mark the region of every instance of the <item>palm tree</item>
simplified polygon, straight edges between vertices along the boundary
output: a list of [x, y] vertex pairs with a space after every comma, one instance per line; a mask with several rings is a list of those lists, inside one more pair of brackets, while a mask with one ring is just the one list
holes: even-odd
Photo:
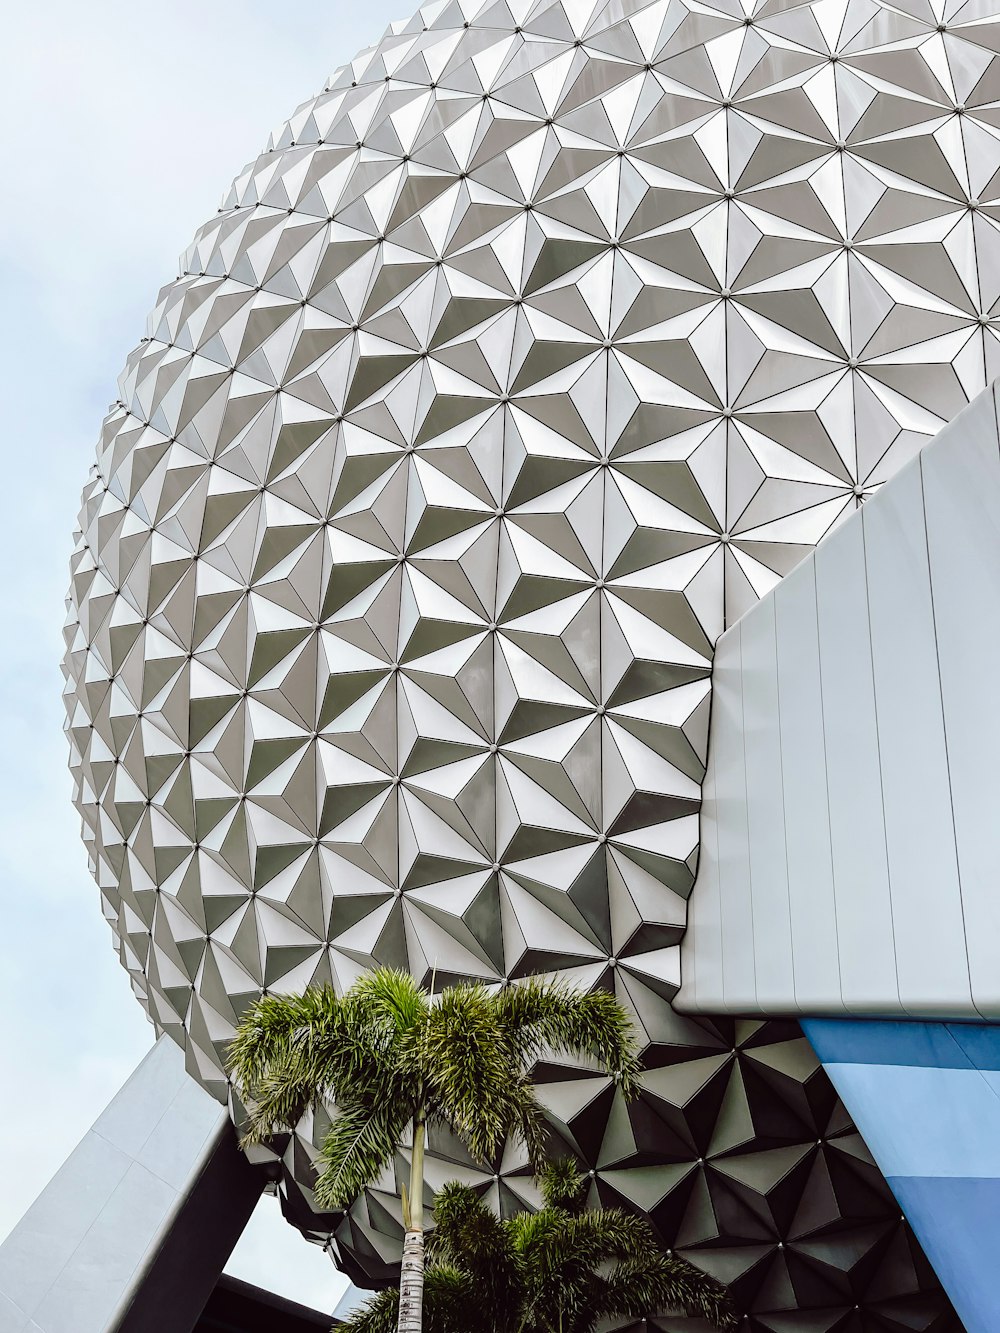
[[534, 979], [493, 991], [480, 984], [458, 984], [433, 997], [406, 972], [379, 969], [363, 976], [341, 997], [329, 986], [310, 988], [298, 996], [262, 996], [248, 1008], [229, 1051], [229, 1068], [248, 1105], [245, 1145], [269, 1140], [278, 1129], [292, 1129], [308, 1106], [320, 1104], [336, 1109], [321, 1152], [315, 1195], [320, 1207], [344, 1209], [383, 1172], [411, 1129], [410, 1185], [402, 1191], [404, 1238], [398, 1314], [398, 1333], [422, 1333], [423, 1267], [424, 1144], [427, 1127], [446, 1126], [481, 1163], [494, 1157], [509, 1136], [522, 1143], [535, 1170], [542, 1166], [548, 1131], [529, 1074], [545, 1052], [590, 1056], [613, 1075], [627, 1098], [637, 1094], [638, 1060], [630, 1017], [610, 993], [583, 993], [562, 982]]
[[[587, 1182], [573, 1161], [565, 1158], [544, 1168], [541, 1174], [543, 1206], [537, 1213], [522, 1212], [503, 1222], [465, 1184], [447, 1183], [436, 1197], [427, 1281], [427, 1333], [590, 1333], [601, 1319], [633, 1319], [680, 1312], [703, 1318], [721, 1330], [735, 1327], [737, 1319], [725, 1291], [715, 1280], [681, 1259], [663, 1254], [645, 1220], [617, 1208], [586, 1210], [584, 1204]], [[393, 1289], [377, 1293], [342, 1326], [342, 1333], [392, 1333], [400, 1295]]]

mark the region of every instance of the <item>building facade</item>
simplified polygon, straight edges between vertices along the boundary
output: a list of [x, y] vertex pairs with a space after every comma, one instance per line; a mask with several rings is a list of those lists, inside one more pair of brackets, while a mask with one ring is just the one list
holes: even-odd
[[[189, 1073], [241, 1117], [222, 1065], [240, 1010], [260, 991], [349, 982], [375, 963], [498, 983], [548, 971], [614, 990], [633, 1013], [647, 1051], [643, 1098], [628, 1109], [593, 1071], [552, 1060], [537, 1071], [554, 1129], [593, 1173], [594, 1197], [645, 1210], [669, 1246], [725, 1280], [753, 1330], [958, 1328], [860, 1112], [834, 1052], [801, 1018], [990, 1018], [989, 823], [971, 834], [980, 917], [958, 925], [960, 820], [983, 821], [982, 792], [960, 810], [952, 753], [989, 767], [988, 728], [941, 718], [945, 679], [971, 715], [979, 701], [961, 665], [988, 668], [977, 637], [992, 567], [966, 568], [945, 439], [980, 439], [998, 363], [997, 16], [985, 5], [939, 10], [874, 3], [472, 2], [432, 4], [335, 74], [244, 170], [163, 291], [122, 377], [84, 497], [67, 624], [67, 727], [84, 837], [121, 957], [155, 1026], [183, 1048]], [[305, 1121], [261, 1163], [279, 1172], [286, 1215], [362, 1281], [386, 1281], [397, 1258], [400, 1223], [393, 1171], [341, 1218], [317, 1213], [310, 1192], [322, 1116]], [[526, 1164], [510, 1153], [485, 1168], [437, 1141], [428, 1170], [433, 1184], [460, 1173], [502, 1209], [534, 1199]], [[931, 578], [952, 578], [965, 599], [931, 598]]]

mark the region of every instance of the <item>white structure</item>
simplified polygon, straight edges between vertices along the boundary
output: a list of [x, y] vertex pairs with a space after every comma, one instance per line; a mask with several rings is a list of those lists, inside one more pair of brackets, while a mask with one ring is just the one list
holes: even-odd
[[1000, 637], [1000, 461], [995, 390], [978, 397], [915, 461], [718, 641], [715, 660], [712, 735], [702, 817], [702, 853], [683, 950], [683, 983], [677, 1004], [688, 1012], [900, 1017], [996, 1021], [1000, 1014], [1000, 842], [996, 835], [1000, 780], [994, 759], [1000, 745], [1000, 713], [994, 704]]
[[178, 1050], [165, 1038], [159, 1040], [0, 1247], [0, 1333], [190, 1333], [256, 1204], [265, 1181], [239, 1153], [232, 1127], [223, 1110], [186, 1076]]
[[[78, 805], [104, 908], [139, 998], [206, 1088], [225, 1100], [224, 1053], [248, 997], [329, 980], [341, 987], [374, 963], [499, 982], [554, 969], [615, 990], [632, 1008], [649, 1049], [645, 1102], [630, 1118], [606, 1083], [573, 1066], [545, 1070], [552, 1122], [595, 1173], [595, 1187], [650, 1212], [666, 1241], [732, 1282], [741, 1306], [766, 1320], [799, 1307], [830, 1323], [878, 1295], [891, 1229], [915, 1328], [939, 1314], [883, 1182], [842, 1144], [854, 1127], [831, 1118], [832, 1093], [797, 1028], [694, 1020], [673, 1007], [698, 844], [715, 641], [990, 382], [1000, 363], [993, 316], [1000, 294], [997, 18], [982, 6], [910, 11], [872, 0], [743, 5], [725, 0], [472, 0], [430, 5], [339, 72], [278, 131], [197, 237], [127, 364], [84, 498], [67, 625], [67, 719]], [[317, 1125], [305, 1121], [279, 1145], [286, 1211], [313, 1238], [335, 1237], [352, 1275], [384, 1279], [396, 1256], [397, 1208], [391, 1172], [343, 1219], [316, 1215], [309, 1196]], [[521, 1160], [458, 1165], [442, 1143], [430, 1174], [469, 1173], [498, 1204], [532, 1197]], [[830, 1234], [819, 1277], [813, 1245]]]

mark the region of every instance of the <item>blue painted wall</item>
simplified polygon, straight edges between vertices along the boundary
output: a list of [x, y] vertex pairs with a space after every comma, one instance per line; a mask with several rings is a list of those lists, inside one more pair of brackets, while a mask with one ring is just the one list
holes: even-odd
[[801, 1024], [934, 1267], [968, 1333], [1000, 1332], [1000, 1026], [909, 1021], [806, 1019]]

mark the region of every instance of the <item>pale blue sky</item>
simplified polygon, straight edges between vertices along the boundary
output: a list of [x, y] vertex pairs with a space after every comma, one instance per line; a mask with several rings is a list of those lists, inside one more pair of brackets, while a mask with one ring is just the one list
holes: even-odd
[[[173, 0], [167, 5], [136, 5], [133, 0], [44, 0], [6, 13], [0, 61], [0, 389], [4, 488], [0, 506], [0, 894], [2, 898], [0, 1066], [5, 1092], [0, 1113], [0, 1237], [5, 1235], [148, 1047], [153, 1035], [116, 960], [85, 861], [66, 768], [59, 667], [64, 591], [78, 500], [107, 403], [117, 397], [116, 377], [161, 286], [176, 275], [176, 258], [214, 209], [231, 178], [263, 147], [269, 130], [320, 87], [331, 70], [379, 37], [410, 0], [280, 0]], [[239, 1249], [232, 1270], [310, 1304], [332, 1309], [345, 1283], [319, 1251], [299, 1239], [266, 1200]]]

